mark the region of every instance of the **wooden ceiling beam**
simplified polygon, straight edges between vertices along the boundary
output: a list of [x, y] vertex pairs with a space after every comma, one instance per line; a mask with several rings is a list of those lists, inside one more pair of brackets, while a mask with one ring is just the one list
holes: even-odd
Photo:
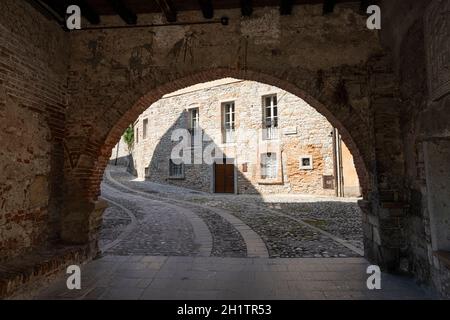
[[214, 16], [214, 10], [212, 2], [212, 0], [198, 0], [204, 17], [206, 19], [212, 19]]
[[336, 4], [336, 0], [324, 0], [323, 7], [323, 13], [324, 15], [333, 13]]
[[365, 14], [367, 13], [367, 9], [368, 7], [377, 3], [377, 1], [373, 0], [361, 0], [360, 3], [360, 9], [363, 14]]
[[90, 6], [86, 0], [79, 0], [77, 1], [70, 1], [74, 4], [76, 4], [80, 6], [82, 16], [84, 16], [89, 22], [90, 23], [95, 25], [100, 23], [100, 17], [98, 13]]
[[54, 8], [43, 1], [39, 0], [26, 0], [27, 2], [37, 10], [44, 16], [49, 20], [53, 20], [57, 22], [60, 25], [64, 25], [64, 15], [63, 15]]
[[134, 12], [129, 9], [123, 0], [108, 0], [108, 2], [112, 7], [114, 10], [122, 19], [125, 22], [129, 25], [133, 25], [137, 24], [137, 16]]
[[252, 0], [240, 0], [241, 6], [241, 10], [242, 16], [251, 16], [253, 12], [253, 7]]
[[155, 1], [158, 5], [165, 16], [167, 21], [170, 22], [176, 22], [177, 20], [177, 12], [175, 7], [172, 1], [170, 0], [155, 0]]
[[295, 0], [280, 0], [280, 15], [290, 15], [292, 12], [294, 1]]

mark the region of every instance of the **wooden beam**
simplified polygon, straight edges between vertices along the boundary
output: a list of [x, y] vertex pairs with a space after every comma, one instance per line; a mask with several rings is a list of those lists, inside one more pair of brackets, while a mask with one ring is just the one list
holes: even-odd
[[130, 25], [134, 25], [137, 24], [137, 15], [129, 9], [126, 5], [123, 0], [108, 0], [108, 3], [112, 6], [114, 10], [126, 23]]
[[100, 17], [98, 13], [90, 6], [86, 0], [79, 0], [74, 2], [74, 4], [78, 4], [81, 10], [81, 13], [89, 22], [90, 23], [95, 25], [100, 23]]
[[293, 12], [292, 11], [294, 0], [280, 0], [280, 15], [289, 15]]
[[59, 13], [59, 12], [49, 5], [48, 6], [45, 2], [38, 0], [27, 0], [27, 2], [37, 10], [44, 16], [49, 20], [53, 20], [57, 22], [59, 25], [64, 26], [65, 23], [64, 16]]
[[374, 3], [374, 1], [368, 0], [361, 0], [360, 5], [360, 9], [363, 14], [366, 14], [367, 12], [367, 8]]
[[205, 19], [212, 19], [214, 16], [214, 11], [213, 7], [212, 0], [199, 0], [199, 4], [201, 8], [203, 15]]
[[176, 9], [171, 0], [155, 0], [158, 5], [165, 16], [167, 21], [170, 22], [176, 22], [177, 20], [177, 14]]
[[336, 4], [336, 0], [324, 0], [323, 9], [323, 13], [324, 15], [329, 14], [334, 12], [334, 8]]
[[253, 12], [252, 0], [240, 0], [241, 4], [241, 10], [242, 16], [251, 16]]

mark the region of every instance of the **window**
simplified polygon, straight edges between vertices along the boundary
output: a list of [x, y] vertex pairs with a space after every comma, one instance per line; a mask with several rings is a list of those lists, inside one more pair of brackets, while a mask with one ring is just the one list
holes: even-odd
[[262, 154], [261, 159], [261, 178], [264, 179], [276, 179], [277, 177], [278, 166], [277, 165], [277, 157], [276, 153], [265, 153], [267, 154]]
[[263, 110], [264, 114], [263, 133], [264, 133], [263, 138], [267, 140], [272, 140], [277, 138], [278, 134], [278, 117], [277, 102], [277, 98], [276, 94], [271, 96], [267, 96], [263, 98]]
[[136, 145], [139, 141], [139, 130], [140, 129], [136, 128], [136, 132], [135, 139]]
[[191, 145], [194, 146], [195, 142], [195, 134], [196, 136], [199, 132], [198, 133], [199, 127], [199, 110], [198, 108], [194, 108], [189, 110], [189, 130], [191, 134]]
[[192, 110], [191, 108], [189, 112], [190, 116], [190, 121], [189, 128], [191, 129], [195, 129], [199, 127], [199, 109], [197, 108], [193, 108]]
[[171, 158], [169, 161], [169, 176], [173, 178], [183, 178], [184, 176], [184, 165], [181, 161], [181, 160], [175, 162], [179, 163], [180, 164], [176, 164]]
[[143, 139], [146, 139], [147, 137], [148, 123], [148, 119], [144, 119], [143, 122]]
[[313, 169], [313, 165], [312, 156], [304, 156], [300, 157], [300, 169], [307, 170], [311, 170]]
[[226, 144], [227, 143], [234, 142], [235, 134], [235, 106], [234, 102], [223, 103], [223, 134], [224, 132], [223, 139]]

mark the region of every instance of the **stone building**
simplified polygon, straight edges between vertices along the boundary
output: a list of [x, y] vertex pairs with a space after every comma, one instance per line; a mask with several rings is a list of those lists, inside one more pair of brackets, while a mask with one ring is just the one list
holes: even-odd
[[[99, 229], [106, 203], [100, 196], [100, 184], [113, 147], [129, 124], [164, 95], [198, 83], [230, 77], [274, 85], [303, 99], [329, 120], [339, 131], [352, 154], [361, 185], [365, 252], [366, 258], [388, 272], [404, 272], [413, 275], [418, 281], [434, 288], [444, 296], [450, 297], [450, 112], [449, 36], [450, 6], [449, 0], [379, 0], [383, 20], [381, 30], [367, 29], [367, 12], [361, 12], [361, 1], [336, 1], [335, 6], [326, 12], [323, 5], [313, 0], [299, 1], [280, 13], [279, 1], [252, 1], [252, 7], [241, 8], [238, 2], [224, 2], [221, 8], [214, 7], [213, 20], [205, 18], [196, 1], [177, 1], [179, 11], [171, 15], [184, 23], [164, 27], [134, 28], [132, 24], [161, 25], [167, 22], [167, 15], [151, 7], [149, 2], [128, 2], [135, 19], [124, 21], [123, 16], [99, 1], [85, 0], [89, 5], [97, 5], [97, 19], [83, 20], [83, 28], [89, 26], [97, 29], [68, 32], [41, 7], [32, 6], [29, 1], [1, 0], [0, 5], [0, 192], [0, 261], [13, 261], [37, 277], [48, 274], [40, 255], [32, 263], [26, 258], [56, 244], [66, 249], [62, 252], [55, 249], [45, 256], [46, 266], [53, 271], [62, 269], [63, 261], [76, 263], [96, 256]], [[31, 278], [12, 272], [3, 283], [3, 295]], [[47, 3], [57, 11], [63, 1], [39, 1]]]
[[[185, 187], [207, 192], [226, 193], [299, 193], [325, 195], [360, 196], [359, 185], [352, 157], [339, 134], [325, 118], [303, 100], [277, 87], [250, 81], [244, 81], [228, 78], [194, 86], [170, 94], [152, 105], [142, 113], [134, 124], [134, 132], [135, 141], [132, 155], [133, 171], [140, 179], [146, 178], [152, 181]], [[172, 136], [179, 129], [192, 129], [198, 125], [199, 133], [203, 135], [202, 143], [192, 147], [194, 136], [186, 147], [192, 153], [190, 163], [175, 164], [170, 158], [172, 150], [183, 142]], [[118, 148], [125, 146], [123, 141], [113, 149], [111, 163], [123, 162], [123, 151], [117, 155]], [[201, 160], [194, 163], [194, 152], [200, 152]], [[206, 159], [208, 152], [214, 156], [211, 160]], [[216, 154], [209, 148], [218, 148]]]

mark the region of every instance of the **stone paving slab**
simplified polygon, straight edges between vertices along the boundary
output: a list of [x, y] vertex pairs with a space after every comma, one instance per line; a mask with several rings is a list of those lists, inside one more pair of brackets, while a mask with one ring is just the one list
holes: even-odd
[[369, 263], [363, 258], [332, 259], [314, 258], [273, 259], [261, 258], [242, 258], [135, 256], [131, 257], [115, 256], [105, 256], [82, 267], [82, 291], [70, 291], [65, 288], [65, 275], [34, 295], [34, 299], [104, 299], [109, 300], [122, 299], [161, 300], [159, 299], [184, 300], [240, 299], [244, 300], [259, 299], [408, 299], [430, 299], [435, 297], [429, 295], [414, 283], [411, 279], [382, 273], [382, 289], [373, 291], [367, 289], [366, 280], [368, 276], [365, 271]]

